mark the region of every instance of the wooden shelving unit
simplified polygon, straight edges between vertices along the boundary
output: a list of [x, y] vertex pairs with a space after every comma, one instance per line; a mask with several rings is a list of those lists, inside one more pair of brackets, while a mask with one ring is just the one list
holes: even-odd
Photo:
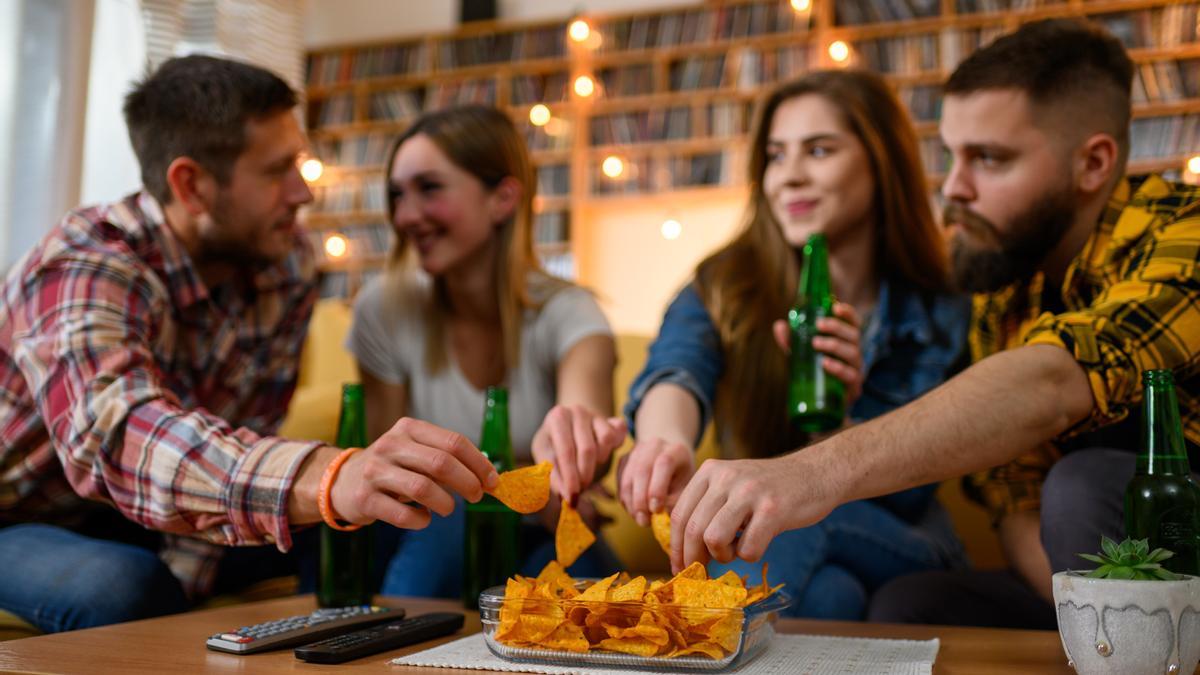
[[[1056, 16], [1087, 16], [1105, 25], [1126, 43], [1137, 65], [1131, 170], [1181, 170], [1188, 157], [1200, 149], [1200, 0], [812, 0], [809, 4], [776, 0], [729, 0], [630, 13], [586, 16], [594, 36], [580, 45], [567, 38], [568, 20], [531, 23], [484, 23], [445, 34], [323, 49], [309, 53], [308, 118], [315, 151], [326, 163], [327, 171], [314, 185], [318, 200], [304, 217], [316, 242], [337, 231], [352, 242], [346, 258], [324, 266], [331, 275], [346, 275], [330, 285], [329, 294], [351, 293], [384, 263], [391, 235], [384, 211], [383, 168], [391, 141], [423, 109], [468, 102], [493, 104], [508, 112], [526, 136], [540, 174], [535, 238], [540, 254], [556, 272], [571, 275], [577, 255], [570, 234], [590, 204], [670, 202], [703, 191], [739, 193], [744, 183], [745, 146], [754, 108], [773, 85], [814, 68], [867, 67], [883, 72], [914, 115], [930, 180], [938, 185], [946, 168], [937, 132], [941, 81], [970, 51], [1025, 22]], [[529, 108], [537, 102], [549, 106], [554, 122], [540, 129], [528, 122]], [[592, 76], [597, 88], [589, 97], [575, 95], [571, 85], [580, 75]], [[607, 178], [599, 168], [610, 155], [622, 159], [625, 174]], [[828, 49], [836, 40], [846, 43], [849, 58], [836, 62]]]

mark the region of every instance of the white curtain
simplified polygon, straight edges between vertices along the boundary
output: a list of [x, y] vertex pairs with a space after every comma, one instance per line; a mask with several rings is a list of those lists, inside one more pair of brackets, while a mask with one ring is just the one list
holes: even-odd
[[79, 198], [81, 146], [91, 28], [94, 3], [89, 0], [5, 0], [0, 3], [0, 267], [6, 269], [30, 248]]

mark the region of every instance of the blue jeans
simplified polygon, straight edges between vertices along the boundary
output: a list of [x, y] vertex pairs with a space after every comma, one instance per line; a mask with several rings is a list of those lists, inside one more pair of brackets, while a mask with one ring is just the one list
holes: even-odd
[[[89, 526], [80, 528], [85, 534], [53, 525], [26, 523], [0, 528], [0, 608], [13, 613], [47, 633], [99, 626], [186, 611], [192, 606], [178, 580], [156, 554], [162, 537], [130, 522], [115, 512], [89, 521]], [[226, 550], [219, 562], [213, 584], [213, 594], [235, 592], [260, 580], [299, 573], [301, 593], [314, 590], [317, 565], [317, 528], [307, 528], [293, 533], [293, 550], [283, 554], [273, 546], [232, 547]], [[395, 536], [385, 531], [377, 533], [380, 560], [385, 560], [395, 548]]]
[[753, 564], [739, 559], [727, 564], [709, 563], [709, 574], [715, 576], [730, 570], [748, 577], [749, 584], [761, 583], [762, 563], [769, 564], [768, 579], [772, 584], [783, 583], [796, 602], [784, 613], [789, 616], [826, 619], [859, 620], [864, 618], [870, 593], [886, 582], [900, 575], [929, 570], [940, 570], [960, 566], [964, 559], [945, 512], [936, 503], [919, 526], [907, 522], [873, 501], [865, 500], [841, 505], [817, 525], [782, 533], [771, 542], [762, 560]]
[[189, 607], [180, 584], [153, 550], [134, 544], [85, 536], [60, 527], [40, 524], [19, 524], [0, 530], [0, 606], [48, 633], [91, 627], [185, 611]]
[[[462, 593], [463, 548], [465, 525], [464, 500], [459, 498], [451, 515], [445, 518], [434, 514], [430, 525], [424, 529], [404, 532], [395, 554], [387, 566], [381, 591], [382, 595], [426, 597], [460, 598]], [[553, 534], [533, 519], [524, 519], [521, 528], [521, 561], [519, 575], [536, 576], [544, 566], [556, 557]], [[567, 570], [574, 577], [604, 577], [620, 571], [620, 563], [600, 538]]]

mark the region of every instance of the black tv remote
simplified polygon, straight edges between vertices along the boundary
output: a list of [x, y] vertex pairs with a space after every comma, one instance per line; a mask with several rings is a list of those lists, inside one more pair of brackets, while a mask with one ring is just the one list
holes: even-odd
[[297, 658], [312, 663], [335, 664], [451, 634], [461, 629], [464, 624], [464, 617], [461, 613], [449, 612], [438, 612], [412, 617], [338, 636], [297, 648], [293, 651]]
[[248, 626], [214, 635], [206, 641], [208, 649], [237, 654], [246, 654], [307, 644], [320, 639], [403, 617], [405, 610], [365, 605], [334, 608], [323, 608], [306, 615], [299, 615]]

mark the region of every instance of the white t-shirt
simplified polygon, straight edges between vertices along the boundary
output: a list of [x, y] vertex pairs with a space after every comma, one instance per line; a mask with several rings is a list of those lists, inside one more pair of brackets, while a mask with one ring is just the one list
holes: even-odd
[[[432, 290], [428, 284], [397, 290], [386, 285], [399, 283], [394, 275], [380, 275], [361, 289], [354, 304], [353, 321], [346, 344], [363, 369], [387, 383], [408, 385], [409, 400], [408, 415], [461, 433], [477, 445], [480, 441], [485, 391], [474, 387], [463, 374], [452, 354], [447, 352], [447, 365], [438, 373], [430, 375], [425, 368], [425, 319], [423, 306]], [[592, 295], [580, 287], [567, 287], [556, 291], [539, 310], [527, 310], [523, 324], [519, 364], [506, 378], [509, 401], [510, 430], [515, 458], [518, 463], [530, 460], [532, 437], [556, 401], [558, 363], [577, 342], [592, 335], [612, 335], [607, 321]], [[538, 298], [536, 286], [531, 295]]]

